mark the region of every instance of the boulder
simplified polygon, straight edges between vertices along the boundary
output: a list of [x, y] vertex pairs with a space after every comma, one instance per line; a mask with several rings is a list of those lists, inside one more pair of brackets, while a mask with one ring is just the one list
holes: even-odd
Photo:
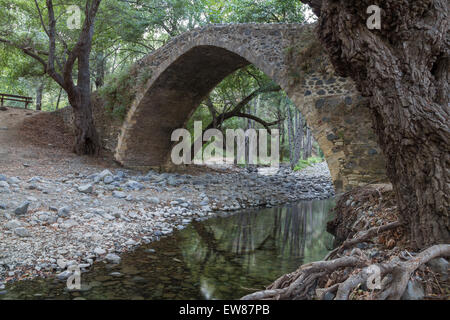
[[425, 294], [424, 289], [422, 285], [419, 281], [414, 280], [410, 280], [408, 283], [407, 287], [405, 292], [401, 298], [403, 300], [421, 300], [424, 298]]

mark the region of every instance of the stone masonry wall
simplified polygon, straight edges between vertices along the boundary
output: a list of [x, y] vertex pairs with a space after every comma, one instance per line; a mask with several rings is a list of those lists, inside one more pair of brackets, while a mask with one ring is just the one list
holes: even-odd
[[[305, 117], [326, 158], [337, 190], [348, 190], [355, 186], [376, 181], [385, 181], [384, 159], [377, 145], [375, 136], [371, 128], [370, 116], [366, 100], [361, 97], [351, 80], [335, 76], [327, 57], [316, 37], [315, 25], [285, 24], [235, 24], [209, 26], [189, 32], [175, 38], [163, 47], [149, 54], [134, 65], [130, 72], [128, 80], [136, 85], [130, 89], [133, 99], [119, 135], [115, 156], [118, 161], [127, 167], [144, 168], [167, 165], [172, 145], [171, 134], [175, 129], [184, 127], [189, 118], [205, 97], [227, 76], [238, 69], [253, 64], [278, 83]], [[115, 140], [116, 131], [106, 126], [104, 132]]]

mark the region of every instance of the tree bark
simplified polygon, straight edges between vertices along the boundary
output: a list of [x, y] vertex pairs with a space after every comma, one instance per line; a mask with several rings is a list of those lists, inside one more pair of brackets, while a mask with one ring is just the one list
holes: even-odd
[[450, 133], [449, 83], [449, 37], [448, 0], [403, 1], [393, 0], [381, 1], [381, 30], [369, 30], [366, 24], [369, 15], [365, 12], [373, 0], [323, 0], [321, 7], [315, 7], [320, 14], [318, 33], [338, 74], [351, 77], [363, 95], [370, 98], [370, 106], [374, 128], [387, 161], [387, 172], [396, 193], [401, 218], [406, 224], [411, 246], [415, 248], [422, 248], [435, 244], [450, 243], [450, 198]]
[[280, 150], [280, 162], [283, 163], [284, 159], [284, 144], [285, 140], [284, 127], [284, 118], [282, 114], [281, 105], [281, 101], [282, 97], [280, 96], [278, 100], [277, 109], [277, 113], [278, 129], [280, 134], [279, 138]]
[[99, 153], [100, 140], [94, 124], [92, 113], [92, 109], [90, 91], [85, 89], [84, 91], [80, 90], [74, 95], [72, 93], [68, 98], [73, 110], [74, 116], [75, 142], [73, 150], [76, 154], [85, 154], [94, 155]]
[[306, 133], [304, 146], [303, 155], [303, 159], [306, 160], [312, 156], [312, 137], [311, 130], [306, 125]]
[[36, 110], [40, 111], [41, 109], [42, 111], [42, 98], [44, 87], [44, 81], [41, 81], [38, 86], [36, 90]]
[[95, 83], [97, 91], [100, 88], [104, 85], [105, 71], [105, 57], [103, 52], [101, 52], [96, 55], [96, 59], [95, 70], [96, 68], [95, 77]]
[[91, 90], [90, 57], [92, 46], [92, 42], [94, 31], [95, 17], [101, 0], [93, 0], [91, 4], [88, 0], [86, 6], [86, 17], [80, 37], [76, 46], [69, 55], [68, 62], [66, 63], [65, 70], [72, 70], [73, 64], [77, 59], [78, 65], [77, 85], [73, 86], [72, 72], [64, 72], [64, 79], [69, 101], [73, 109], [74, 117], [75, 134], [76, 136], [73, 150], [76, 154], [83, 155], [97, 155], [100, 150], [100, 140], [96, 129], [94, 123], [91, 100]]
[[289, 149], [290, 161], [291, 169], [295, 169], [294, 168], [296, 164], [295, 161], [294, 150], [293, 145], [294, 147], [294, 139], [293, 124], [291, 111], [290, 106], [291, 105], [285, 104], [286, 108], [287, 108], [288, 134]]
[[301, 151], [303, 147], [303, 120], [301, 114], [298, 110], [299, 109], [295, 108], [295, 139], [294, 143], [295, 147], [295, 154], [294, 161], [296, 165], [301, 158]]
[[57, 100], [56, 106], [56, 110], [60, 109], [59, 108], [59, 106], [61, 98], [62, 92], [62, 88], [60, 88]]

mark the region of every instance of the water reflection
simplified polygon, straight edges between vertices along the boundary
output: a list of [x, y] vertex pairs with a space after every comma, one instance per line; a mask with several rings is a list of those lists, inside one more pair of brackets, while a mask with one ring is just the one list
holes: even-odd
[[254, 289], [261, 289], [282, 274], [291, 272], [303, 263], [320, 259], [326, 255], [332, 242], [332, 237], [324, 231], [328, 220], [328, 213], [333, 205], [333, 201], [315, 201], [313, 202], [303, 202], [288, 207], [246, 212], [229, 217], [221, 217], [198, 224], [192, 226], [192, 232], [182, 234], [181, 249], [184, 261], [194, 276], [198, 277], [203, 298], [235, 298], [243, 295]]
[[246, 211], [231, 215], [226, 215], [200, 222], [195, 222], [182, 231], [178, 231], [172, 236], [142, 247], [135, 251], [122, 256], [122, 264], [113, 266], [98, 262], [91, 272], [82, 275], [82, 292], [68, 292], [64, 284], [55, 280], [37, 280], [21, 282], [7, 288], [8, 293], [0, 298], [53, 299], [71, 299], [75, 298], [98, 299], [236, 299], [253, 291], [262, 289], [282, 274], [294, 271], [301, 264], [321, 259], [326, 255], [332, 243], [332, 236], [325, 231], [326, 223], [330, 218], [329, 212], [334, 204], [333, 199], [332, 200], [306, 201], [286, 207]]

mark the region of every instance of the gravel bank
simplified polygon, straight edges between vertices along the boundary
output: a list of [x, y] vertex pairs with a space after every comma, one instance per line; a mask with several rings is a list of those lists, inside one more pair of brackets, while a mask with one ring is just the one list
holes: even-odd
[[65, 270], [72, 265], [78, 265], [82, 271], [87, 271], [95, 261], [104, 260], [111, 264], [120, 261], [120, 253], [130, 250], [142, 243], [151, 242], [182, 228], [194, 219], [205, 219], [218, 212], [238, 210], [253, 207], [274, 206], [293, 201], [328, 198], [335, 195], [326, 163], [321, 163], [295, 173], [283, 167], [275, 175], [266, 175], [265, 169], [258, 173], [242, 169], [229, 173], [205, 173], [197, 176], [165, 173], [161, 174], [151, 171], [144, 175], [122, 170], [105, 170], [94, 174], [79, 172], [55, 178], [45, 178], [36, 176], [29, 179], [0, 175], [0, 291], [4, 288], [5, 282], [56, 274], [59, 279], [66, 279], [71, 273]]

